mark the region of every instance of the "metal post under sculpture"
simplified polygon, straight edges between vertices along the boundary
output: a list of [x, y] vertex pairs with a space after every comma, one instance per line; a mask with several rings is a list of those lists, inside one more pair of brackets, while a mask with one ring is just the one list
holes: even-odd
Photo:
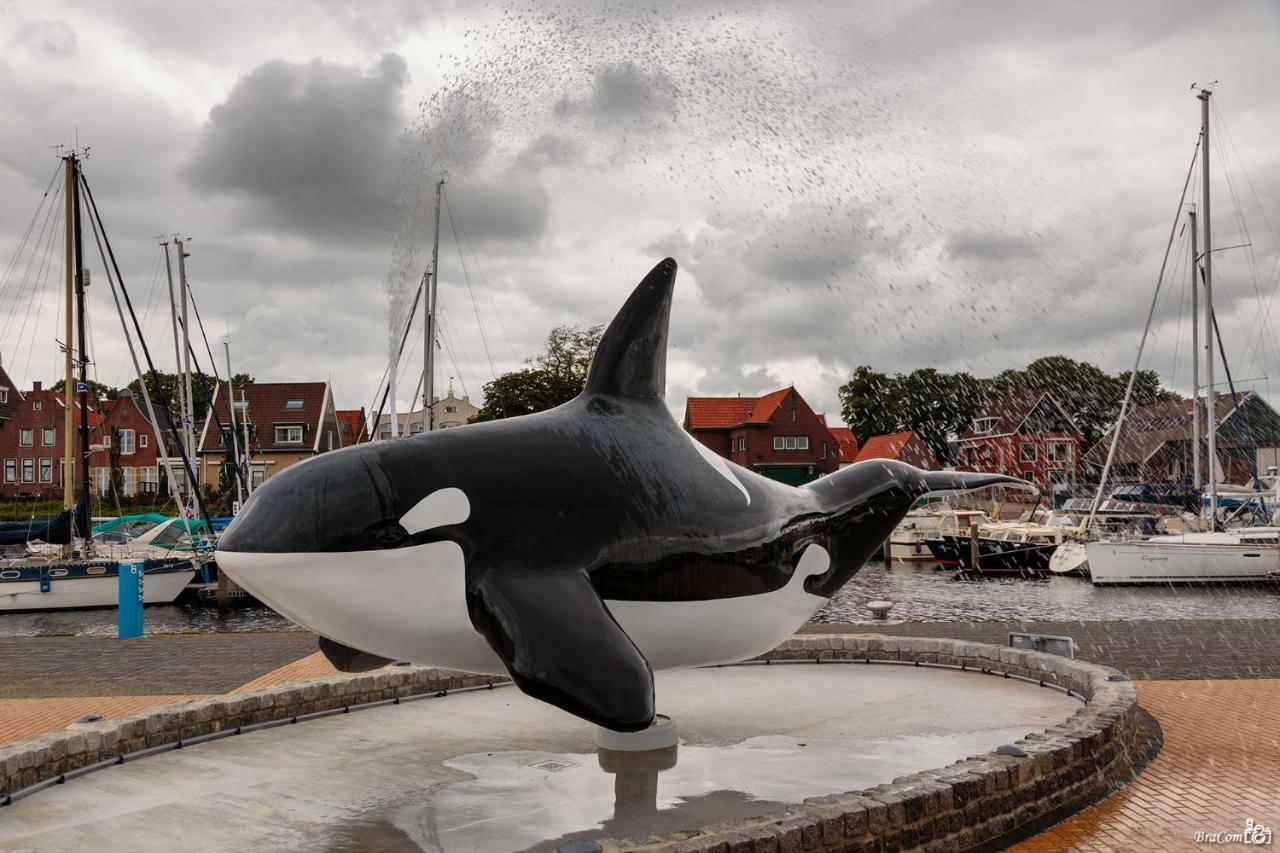
[[927, 471], [885, 460], [855, 464], [799, 488], [770, 480], [713, 454], [681, 429], [664, 404], [667, 335], [677, 263], [667, 258], [638, 285], [602, 338], [581, 396], [551, 411], [336, 451], [283, 471], [260, 488], [218, 543], [217, 562], [241, 587], [324, 639], [320, 646], [340, 668], [359, 671], [397, 659], [473, 672], [510, 675], [523, 692], [612, 730], [638, 732], [654, 720], [653, 671], [747, 660], [772, 648], [805, 623], [876, 552], [916, 499], [926, 493], [1026, 483], [1002, 475]]

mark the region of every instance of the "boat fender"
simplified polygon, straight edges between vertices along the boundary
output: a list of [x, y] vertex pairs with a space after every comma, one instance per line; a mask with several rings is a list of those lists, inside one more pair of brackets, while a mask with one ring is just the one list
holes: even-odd
[[42, 569], [39, 578], [39, 587], [40, 593], [51, 593], [51, 578], [47, 570]]

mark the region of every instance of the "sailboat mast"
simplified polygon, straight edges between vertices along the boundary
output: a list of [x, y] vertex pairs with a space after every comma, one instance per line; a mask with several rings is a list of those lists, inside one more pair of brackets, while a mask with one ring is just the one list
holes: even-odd
[[1201, 155], [1203, 209], [1202, 213], [1205, 303], [1206, 374], [1206, 414], [1208, 425], [1208, 472], [1210, 497], [1209, 514], [1211, 526], [1216, 529], [1218, 493], [1216, 441], [1216, 408], [1214, 378], [1213, 334], [1212, 264], [1210, 186], [1210, 164], [1209, 151], [1210, 145], [1209, 108], [1210, 90], [1202, 89], [1197, 96], [1202, 105], [1202, 126]]
[[1202, 433], [1199, 396], [1200, 392], [1199, 362], [1200, 358], [1198, 318], [1199, 304], [1197, 218], [1195, 206], [1191, 205], [1189, 212], [1191, 264], [1191, 289], [1192, 343], [1193, 419], [1192, 434], [1193, 481], [1198, 494], [1202, 484], [1200, 443]]
[[71, 509], [75, 502], [74, 493], [73, 402], [74, 379], [73, 366], [74, 307], [73, 302], [75, 286], [74, 211], [73, 200], [75, 196], [75, 154], [64, 157], [64, 231], [65, 257], [64, 262], [65, 282], [64, 373], [64, 453], [62, 473], [64, 509]]
[[77, 396], [80, 409], [79, 437], [80, 451], [80, 498], [83, 502], [82, 510], [77, 515], [76, 522], [82, 525], [80, 533], [88, 546], [91, 538], [88, 526], [90, 485], [90, 449], [88, 419], [89, 404], [87, 366], [89, 361], [87, 339], [84, 257], [80, 205], [80, 163], [75, 159], [73, 186], [73, 234], [75, 254], [75, 290], [77, 310], [79, 365], [79, 381], [77, 387]]
[[[165, 254], [165, 262], [170, 300], [170, 310], [175, 359], [174, 367], [175, 373], [180, 378], [182, 362], [180, 336], [178, 329], [178, 318], [177, 297], [175, 291], [171, 256], [170, 251], [170, 242], [166, 240], [162, 244]], [[180, 419], [186, 408], [183, 385], [180, 380], [177, 384], [177, 396], [178, 416]], [[169, 415], [171, 422], [174, 413], [171, 404]]]
[[424, 320], [425, 345], [424, 368], [424, 433], [434, 429], [434, 371], [438, 285], [438, 272], [439, 240], [442, 204], [442, 193], [445, 180], [442, 175], [436, 186], [435, 214], [429, 297], [426, 301]]
[[230, 434], [233, 452], [233, 456], [237, 468], [236, 485], [237, 503], [243, 507], [244, 496], [242, 490], [240, 473], [243, 469], [240, 453], [235, 406], [234, 387], [232, 382], [231, 361], [228, 339], [223, 340], [228, 380], [227, 380], [230, 423]]
[[[186, 254], [183, 240], [175, 238], [178, 264], [178, 287], [180, 292], [181, 314], [182, 349], [181, 379], [185, 404], [183, 413], [184, 435], [188, 457], [195, 459], [193, 396], [191, 372], [191, 350], [189, 340], [189, 327], [187, 278], [185, 272], [185, 260]], [[199, 487], [199, 483], [192, 483], [191, 490]]]

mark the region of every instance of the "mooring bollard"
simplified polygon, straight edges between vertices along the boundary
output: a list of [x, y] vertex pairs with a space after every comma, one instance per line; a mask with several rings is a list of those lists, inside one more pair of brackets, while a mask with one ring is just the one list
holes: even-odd
[[137, 562], [121, 562], [118, 566], [118, 638], [129, 638], [143, 636], [144, 570], [144, 562]]

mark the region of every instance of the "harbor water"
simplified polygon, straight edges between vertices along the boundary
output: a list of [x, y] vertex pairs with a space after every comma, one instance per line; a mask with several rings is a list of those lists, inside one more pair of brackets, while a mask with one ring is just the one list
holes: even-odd
[[[1087, 579], [1065, 576], [1028, 577], [1016, 576], [969, 577], [932, 563], [894, 562], [890, 569], [877, 560], [864, 567], [814, 619], [826, 623], [869, 621], [865, 604], [875, 599], [893, 601], [892, 619], [929, 622], [1028, 621], [1130, 621], [1176, 619], [1280, 619], [1280, 586], [1166, 586], [1094, 587]], [[296, 631], [301, 629], [267, 607], [243, 607], [223, 614], [213, 607], [191, 603], [145, 607], [144, 617], [146, 633], [204, 633]], [[115, 635], [116, 618], [114, 609], [0, 614], [0, 636]]]

